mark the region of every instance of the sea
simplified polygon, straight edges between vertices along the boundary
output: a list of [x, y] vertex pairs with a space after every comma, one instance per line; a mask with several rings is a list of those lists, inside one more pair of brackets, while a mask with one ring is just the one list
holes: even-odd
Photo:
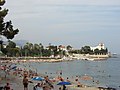
[[[66, 77], [72, 78], [74, 77], [75, 79], [76, 76], [81, 77], [85, 75], [91, 76], [93, 78], [89, 80], [81, 80], [80, 78], [80, 82], [87, 85], [91, 86], [100, 87], [108, 87], [117, 88], [117, 90], [120, 90], [120, 56], [116, 57], [118, 58], [110, 58], [106, 60], [94, 61], [78, 60], [63, 62], [56, 62], [52, 63], [44, 62], [32, 62], [26, 63], [28, 64], [23, 63], [25, 67], [36, 71], [36, 72], [41, 73], [47, 75], [51, 77], [55, 77], [59, 75], [60, 75], [64, 78], [68, 78]], [[98, 83], [95, 82], [97, 81]]]

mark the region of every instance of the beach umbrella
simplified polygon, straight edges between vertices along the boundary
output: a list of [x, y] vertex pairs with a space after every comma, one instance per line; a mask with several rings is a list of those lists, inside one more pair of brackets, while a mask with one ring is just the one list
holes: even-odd
[[70, 82], [63, 81], [61, 82], [60, 82], [56, 85], [71, 85], [71, 83]]
[[45, 79], [41, 77], [35, 77], [33, 78], [32, 79], [32, 80], [39, 81], [41, 81]]

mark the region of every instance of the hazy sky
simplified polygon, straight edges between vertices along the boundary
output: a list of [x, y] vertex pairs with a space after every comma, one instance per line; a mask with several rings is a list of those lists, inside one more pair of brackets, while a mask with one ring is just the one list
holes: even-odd
[[75, 48], [80, 48], [85, 45], [95, 46], [99, 43], [104, 43], [108, 48], [111, 52], [119, 53], [120, 45], [120, 40], [119, 42], [120, 34], [120, 0], [5, 0], [7, 1], [4, 7], [9, 9], [9, 13], [6, 18], [6, 20], [12, 20], [14, 27], [20, 29], [20, 33], [16, 36], [14, 40], [29, 40], [30, 42], [37, 43], [41, 43], [44, 45], [49, 45], [47, 44], [51, 43], [54, 45], [61, 45], [59, 44], [66, 45], [70, 45], [74, 47]]

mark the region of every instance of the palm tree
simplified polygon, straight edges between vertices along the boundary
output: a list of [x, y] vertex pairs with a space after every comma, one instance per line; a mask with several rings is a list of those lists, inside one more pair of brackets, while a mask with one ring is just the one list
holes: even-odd
[[42, 43], [39, 44], [40, 50], [40, 58], [42, 56], [42, 52], [44, 48], [42, 44]]
[[34, 50], [33, 48], [34, 52], [34, 56], [35, 55], [39, 56], [40, 52], [40, 46], [38, 44], [34, 44]]

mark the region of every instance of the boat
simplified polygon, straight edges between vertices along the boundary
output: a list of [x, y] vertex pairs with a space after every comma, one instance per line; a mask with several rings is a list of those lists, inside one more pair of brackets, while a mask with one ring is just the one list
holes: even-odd
[[117, 53], [114, 53], [110, 56], [113, 58], [117, 58]]

